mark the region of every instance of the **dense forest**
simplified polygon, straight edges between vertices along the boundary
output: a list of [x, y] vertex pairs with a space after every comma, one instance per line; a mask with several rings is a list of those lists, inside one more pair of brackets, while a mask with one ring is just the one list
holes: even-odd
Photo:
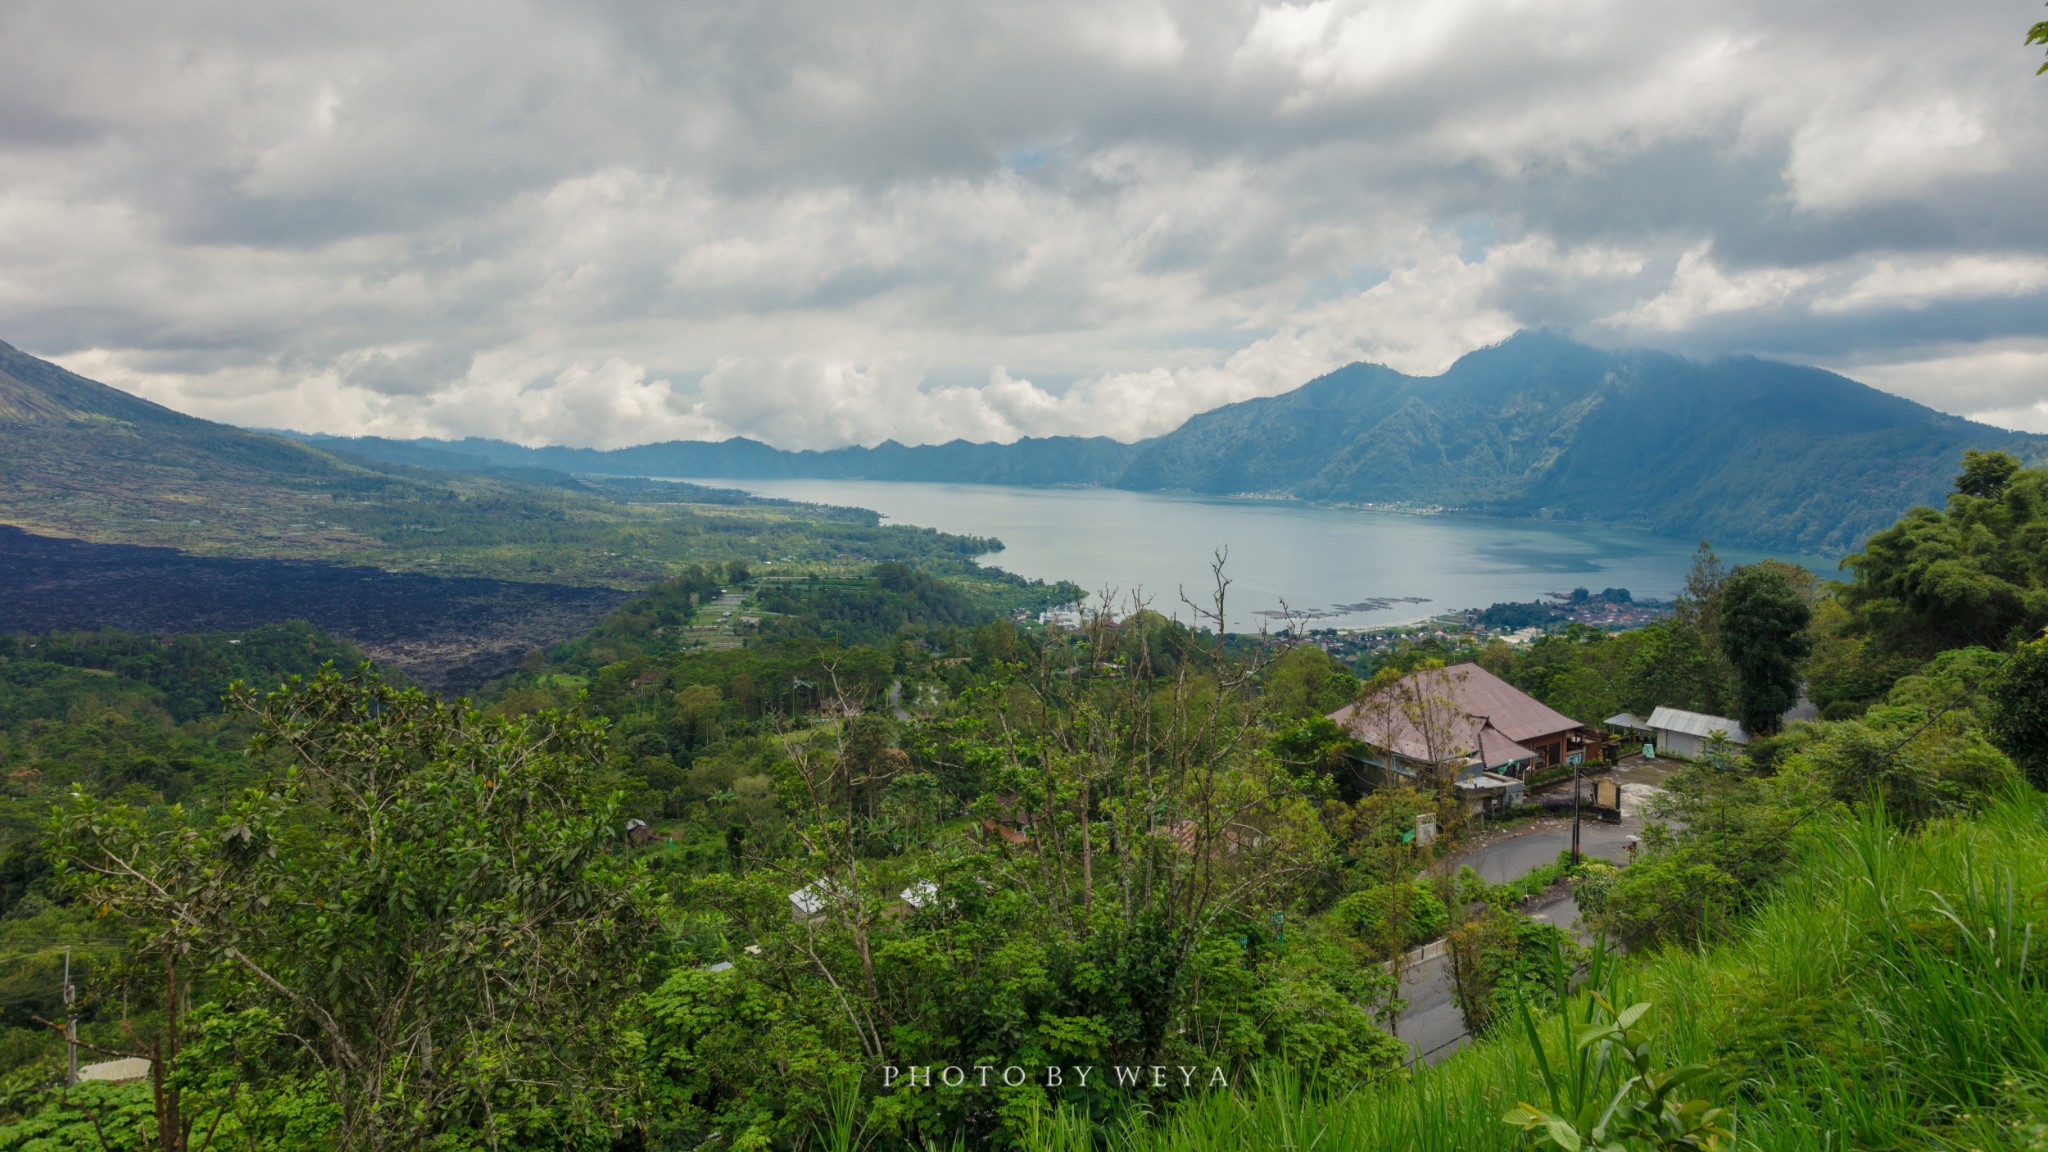
[[[885, 561], [852, 574], [782, 579], [728, 560], [684, 566], [466, 702], [424, 694], [305, 625], [173, 638], [119, 633], [13, 636], [0, 643], [2, 774], [0, 1148], [1193, 1148], [1340, 1147], [2016, 1147], [2048, 1133], [2048, 886], [2048, 637], [2048, 473], [1978, 452], [1941, 509], [1916, 509], [1847, 559], [1843, 583], [1772, 561], [1728, 569], [1704, 546], [1672, 618], [1620, 634], [1572, 625], [1523, 647], [1405, 644], [1349, 667], [1313, 647], [1221, 635], [1223, 612], [1177, 621], [1136, 605], [1100, 605], [1076, 628], [1034, 622], [1072, 590]], [[1640, 855], [1624, 867], [1566, 858], [1504, 885], [1445, 864], [1484, 830], [1446, 776], [1368, 791], [1344, 768], [1362, 747], [1326, 716], [1345, 704], [1412, 706], [1410, 673], [1469, 660], [1582, 722], [1663, 704], [1740, 717], [1753, 735], [1673, 772]], [[1444, 949], [1470, 1048], [1428, 1065], [1395, 1036], [1410, 947]], [[153, 1080], [62, 1088], [65, 950], [86, 1060], [145, 1055]], [[1570, 891], [1596, 942], [1526, 914], [1526, 897], [1546, 886]], [[1817, 719], [1787, 719], [1803, 691]]]

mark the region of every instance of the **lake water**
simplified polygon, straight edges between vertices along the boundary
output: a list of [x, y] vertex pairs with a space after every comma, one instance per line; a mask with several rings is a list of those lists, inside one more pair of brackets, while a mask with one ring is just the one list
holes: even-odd
[[[1697, 542], [1563, 523], [1369, 511], [1304, 504], [1098, 489], [1053, 489], [880, 481], [695, 479], [691, 482], [793, 500], [873, 509], [891, 521], [1001, 539], [1005, 549], [983, 560], [1029, 578], [1072, 580], [1092, 592], [1141, 593], [1162, 613], [1189, 618], [1179, 601], [1181, 588], [1207, 605], [1212, 553], [1226, 548], [1232, 630], [1285, 626], [1270, 614], [1286, 608], [1316, 614], [1308, 626], [1350, 628], [1415, 622], [1446, 610], [1536, 599], [1549, 592], [1622, 587], [1638, 598], [1670, 599], [1681, 589]], [[1828, 576], [1835, 574], [1835, 558], [1780, 555]], [[1762, 558], [1762, 552], [1716, 549], [1730, 565]]]

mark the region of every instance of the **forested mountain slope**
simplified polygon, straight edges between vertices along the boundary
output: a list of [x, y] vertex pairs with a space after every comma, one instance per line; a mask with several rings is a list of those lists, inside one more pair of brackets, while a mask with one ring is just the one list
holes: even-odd
[[1911, 506], [1940, 502], [1965, 448], [2004, 449], [2030, 461], [2048, 458], [2048, 438], [2012, 432], [1950, 416], [1823, 370], [1742, 356], [1701, 363], [1666, 353], [1593, 349], [1552, 333], [1529, 332], [1462, 358], [1440, 377], [1413, 377], [1376, 365], [1354, 364], [1278, 396], [1245, 401], [1195, 416], [1170, 434], [1128, 445], [1102, 438], [1026, 439], [1013, 444], [884, 445], [787, 453], [750, 440], [660, 443], [613, 450], [526, 448], [497, 441], [343, 441], [349, 451], [385, 459], [472, 458], [498, 466], [538, 466], [585, 474], [906, 480], [1053, 485], [1077, 484], [1452, 509], [1506, 516], [1545, 516], [1623, 525], [1723, 542], [1824, 552], [1849, 551]]
[[1195, 417], [1173, 433], [1146, 443], [1116, 482], [1120, 487], [1278, 493], [1311, 500], [1436, 505], [1511, 516], [1541, 515], [1615, 523], [1729, 542], [1833, 552], [1851, 549], [1910, 506], [1941, 502], [1964, 448], [1991, 446], [2038, 458], [2048, 440], [1965, 421], [1818, 369], [1740, 356], [1702, 363], [1663, 353], [1596, 350], [1547, 333], [1528, 333], [1463, 358], [1441, 377], [1412, 378], [1375, 365], [1354, 365], [1278, 397], [1247, 401]]

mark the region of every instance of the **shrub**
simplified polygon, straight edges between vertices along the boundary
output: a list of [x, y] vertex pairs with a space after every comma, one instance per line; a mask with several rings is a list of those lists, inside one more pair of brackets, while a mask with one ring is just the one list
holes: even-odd
[[1357, 936], [1390, 953], [1396, 940], [1400, 947], [1410, 947], [1435, 938], [1445, 932], [1449, 922], [1448, 911], [1443, 901], [1421, 880], [1405, 885], [1381, 885], [1349, 894], [1337, 903], [1331, 914], [1335, 920]]

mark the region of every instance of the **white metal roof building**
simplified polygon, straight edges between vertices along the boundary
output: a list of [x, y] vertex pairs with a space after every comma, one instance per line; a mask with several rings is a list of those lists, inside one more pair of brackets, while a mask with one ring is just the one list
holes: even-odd
[[1746, 744], [1749, 737], [1740, 723], [1733, 719], [1659, 706], [1652, 713], [1643, 726], [1651, 732], [1659, 753], [1691, 758], [1703, 757], [1711, 737], [1716, 733], [1723, 734], [1731, 742], [1738, 745]]

